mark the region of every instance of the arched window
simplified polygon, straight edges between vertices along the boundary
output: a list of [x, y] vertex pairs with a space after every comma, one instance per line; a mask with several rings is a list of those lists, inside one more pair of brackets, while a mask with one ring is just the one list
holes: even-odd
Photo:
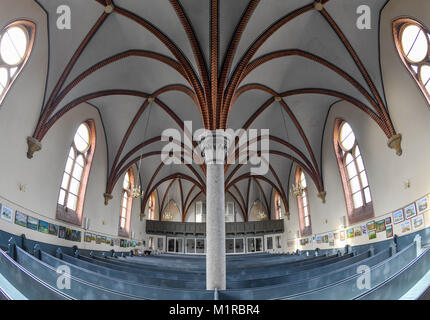
[[419, 86], [430, 105], [430, 31], [420, 23], [410, 18], [401, 18], [393, 21], [393, 30], [394, 40], [399, 54], [404, 64]]
[[307, 185], [306, 179], [305, 175], [303, 171], [300, 167], [297, 167], [296, 172], [296, 182], [297, 194], [299, 217], [299, 221], [301, 236], [308, 236], [312, 234], [310, 215], [309, 205], [309, 201]]
[[124, 177], [122, 188], [121, 205], [120, 216], [119, 231], [119, 235], [128, 237], [130, 228], [130, 220], [132, 204], [132, 198], [131, 193], [134, 186], [134, 177], [132, 167], [126, 173]]
[[282, 210], [281, 199], [280, 195], [276, 190], [275, 192], [274, 200], [275, 208], [275, 219], [280, 220], [278, 219], [283, 219], [283, 214]]
[[373, 217], [374, 215], [372, 199], [366, 171], [364, 163], [358, 144], [356, 137], [351, 127], [347, 122], [337, 119], [335, 123], [334, 138], [334, 145], [339, 166], [344, 190], [349, 220], [350, 224], [355, 223]]
[[21, 20], [20, 21], [16, 21], [10, 24], [3, 29], [0, 34], [0, 104], [2, 103], [6, 94], [26, 63], [29, 57], [33, 47], [35, 32], [35, 24], [29, 21]]
[[148, 220], [155, 220], [155, 190], [150, 196], [148, 200]]
[[81, 225], [82, 219], [82, 214], [85, 195], [88, 178], [95, 147], [95, 128], [93, 120], [88, 120], [80, 125], [75, 134], [68, 156], [61, 184], [57, 207], [57, 219], [72, 223], [72, 224]]

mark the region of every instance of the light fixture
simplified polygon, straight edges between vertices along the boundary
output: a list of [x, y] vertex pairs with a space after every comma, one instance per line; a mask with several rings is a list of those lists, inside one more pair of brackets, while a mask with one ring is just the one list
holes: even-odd
[[299, 184], [292, 184], [291, 189], [290, 187], [290, 192], [294, 194], [297, 197], [302, 195], [305, 189]]

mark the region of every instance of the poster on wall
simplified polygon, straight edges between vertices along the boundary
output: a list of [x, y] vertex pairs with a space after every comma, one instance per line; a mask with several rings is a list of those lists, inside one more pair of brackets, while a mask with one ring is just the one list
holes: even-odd
[[411, 231], [411, 221], [409, 220], [404, 221], [401, 225], [401, 232], [403, 233], [407, 233]]
[[388, 225], [392, 223], [391, 216], [386, 218], [385, 219], [385, 225]]
[[35, 217], [28, 216], [27, 221], [27, 228], [31, 229], [32, 230], [36, 230], [37, 232], [38, 228], [38, 219], [34, 218]]
[[377, 233], [382, 232], [386, 230], [385, 219], [381, 220], [380, 220], [376, 222], [376, 231]]
[[428, 210], [429, 206], [428, 201], [428, 196], [426, 196], [416, 201], [417, 214], [420, 214]]
[[26, 227], [27, 225], [27, 215], [24, 214], [18, 211], [16, 211], [15, 216], [15, 224], [20, 225], [18, 226]]
[[101, 239], [102, 239], [101, 235], [97, 235], [96, 238], [96, 244], [101, 244]]
[[316, 240], [317, 244], [321, 244], [321, 237], [319, 236], [317, 236]]
[[345, 231], [343, 230], [341, 231], [340, 232], [340, 239], [341, 241], [345, 241]]
[[422, 215], [418, 215], [418, 216], [412, 219], [412, 227], [414, 231], [417, 230], [422, 229], [424, 226], [424, 216]]
[[370, 221], [366, 224], [367, 228], [368, 231], [372, 231], [376, 229], [376, 224], [374, 220], [373, 220], [371, 221]]
[[12, 217], [13, 213], [12, 209], [4, 205], [1, 205], [1, 219], [6, 220], [4, 221], [12, 222]]
[[329, 240], [328, 235], [324, 235], [323, 240], [324, 238], [324, 243], [329, 243]]
[[42, 233], [48, 234], [49, 232], [49, 223], [45, 221], [41, 220], [39, 220], [38, 231]]
[[354, 238], [354, 228], [351, 228], [347, 230], [347, 236], [348, 240], [350, 238]]
[[62, 239], [65, 239], [66, 233], [66, 228], [63, 226], [59, 226], [59, 230], [58, 237]]
[[91, 241], [96, 241], [96, 234], [91, 234]]
[[50, 222], [49, 227], [49, 234], [57, 236], [58, 232], [58, 225], [54, 224], [51, 224]]
[[372, 230], [368, 232], [368, 236], [369, 240], [376, 239], [376, 230]]
[[417, 215], [415, 205], [415, 203], [413, 203], [404, 208], [405, 216], [406, 219], [409, 219]]
[[404, 218], [403, 209], [400, 209], [394, 212], [393, 213], [393, 220], [394, 224], [397, 224], [404, 221]]
[[362, 234], [365, 235], [367, 234], [367, 226], [366, 225], [362, 225], [361, 227], [362, 231]]
[[339, 233], [338, 232], [334, 232], [333, 234], [334, 236], [334, 240], [338, 240], [339, 238]]
[[101, 243], [105, 244], [106, 242], [106, 236], [102, 236], [101, 239]]
[[71, 240], [77, 242], [81, 242], [81, 231], [76, 230], [72, 230]]
[[393, 236], [393, 227], [392, 225], [388, 225], [387, 227], [386, 225], [386, 238], [394, 237]]

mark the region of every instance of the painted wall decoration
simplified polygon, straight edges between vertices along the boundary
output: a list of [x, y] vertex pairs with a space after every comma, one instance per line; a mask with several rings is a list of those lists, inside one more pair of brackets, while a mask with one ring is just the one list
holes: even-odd
[[405, 216], [406, 219], [409, 219], [417, 215], [416, 209], [415, 207], [415, 203], [413, 203], [404, 208]]
[[428, 210], [429, 209], [428, 196], [426, 196], [416, 201], [417, 214], [420, 214]]
[[27, 215], [24, 214], [18, 211], [16, 211], [15, 216], [15, 224], [19, 225], [23, 227], [27, 227]]
[[6, 220], [4, 221], [12, 222], [12, 217], [13, 213], [12, 209], [8, 207], [3, 204], [1, 206], [1, 219]]
[[403, 209], [400, 209], [394, 212], [393, 213], [393, 218], [394, 224], [397, 224], [404, 221], [404, 218]]

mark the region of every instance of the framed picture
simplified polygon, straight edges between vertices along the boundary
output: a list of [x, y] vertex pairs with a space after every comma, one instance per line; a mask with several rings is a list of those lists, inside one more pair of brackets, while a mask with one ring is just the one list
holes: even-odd
[[35, 217], [28, 216], [27, 221], [27, 228], [31, 229], [32, 230], [36, 230], [37, 232], [38, 228], [38, 219], [34, 218]]
[[92, 234], [90, 233], [85, 232], [84, 235], [84, 242], [91, 242]]
[[101, 244], [101, 239], [102, 239], [101, 235], [97, 235], [96, 238], [96, 244]]
[[13, 213], [12, 209], [4, 205], [1, 205], [1, 219], [6, 220], [4, 221], [12, 222], [12, 217]]
[[58, 237], [62, 239], [65, 239], [66, 233], [66, 228], [63, 226], [59, 226], [59, 228]]
[[369, 240], [376, 239], [376, 230], [372, 230], [368, 232], [368, 236]]
[[23, 227], [27, 227], [27, 215], [24, 214], [18, 211], [16, 211], [15, 216], [15, 224], [19, 225]]
[[355, 227], [355, 229], [354, 233], [355, 237], [361, 236], [362, 234], [362, 232], [361, 227]]
[[101, 239], [101, 243], [106, 243], [106, 236], [102, 236]]
[[390, 217], [386, 217], [385, 220], [385, 225], [388, 225], [392, 223], [391, 216]]
[[362, 225], [361, 227], [362, 231], [362, 234], [365, 235], [367, 234], [367, 229], [366, 225]]
[[57, 237], [58, 233], [58, 225], [54, 224], [51, 224], [50, 222], [49, 227], [49, 231], [48, 229], [49, 234], [54, 235], [56, 235]]
[[45, 221], [41, 220], [39, 220], [38, 231], [42, 233], [48, 234], [49, 232], [49, 223]]
[[416, 209], [415, 207], [415, 203], [413, 203], [404, 208], [405, 216], [406, 219], [409, 219], [417, 215]]
[[388, 225], [387, 227], [386, 225], [386, 237], [388, 238], [393, 237], [393, 227], [392, 225]]
[[347, 236], [348, 240], [350, 238], [354, 238], [354, 228], [351, 228], [347, 230]]
[[328, 235], [324, 235], [324, 243], [328, 243], [329, 242]]
[[91, 234], [91, 241], [96, 241], [96, 234]]
[[333, 235], [334, 235], [334, 239], [337, 240], [339, 239], [339, 233], [338, 232], [334, 232]]
[[[321, 242], [321, 237], [319, 236], [317, 236], [316, 239], [317, 244], [320, 244]], [[122, 245], [121, 246], [122, 248]]]
[[371, 231], [376, 229], [376, 224], [374, 220], [372, 221], [370, 221], [366, 224], [368, 232], [369, 231]]
[[383, 219], [376, 222], [376, 232], [382, 232], [386, 230], [385, 219]]
[[67, 240], [72, 240], [72, 232], [73, 230], [69, 228], [66, 227], [65, 238]]
[[417, 214], [420, 214], [428, 210], [429, 209], [428, 196], [426, 196], [416, 201]]
[[401, 232], [404, 233], [409, 233], [411, 230], [411, 221], [409, 220], [404, 221], [401, 225]]
[[393, 220], [394, 224], [397, 224], [404, 221], [404, 218], [403, 209], [400, 209], [394, 212], [393, 213]]
[[81, 240], [81, 231], [76, 230], [72, 230], [72, 233], [71, 240], [76, 242], [80, 242]]
[[345, 231], [343, 230], [341, 231], [340, 232], [340, 239], [341, 241], [345, 241]]
[[414, 231], [417, 230], [422, 229], [424, 226], [424, 216], [422, 215], [418, 215], [412, 219], [412, 228]]

